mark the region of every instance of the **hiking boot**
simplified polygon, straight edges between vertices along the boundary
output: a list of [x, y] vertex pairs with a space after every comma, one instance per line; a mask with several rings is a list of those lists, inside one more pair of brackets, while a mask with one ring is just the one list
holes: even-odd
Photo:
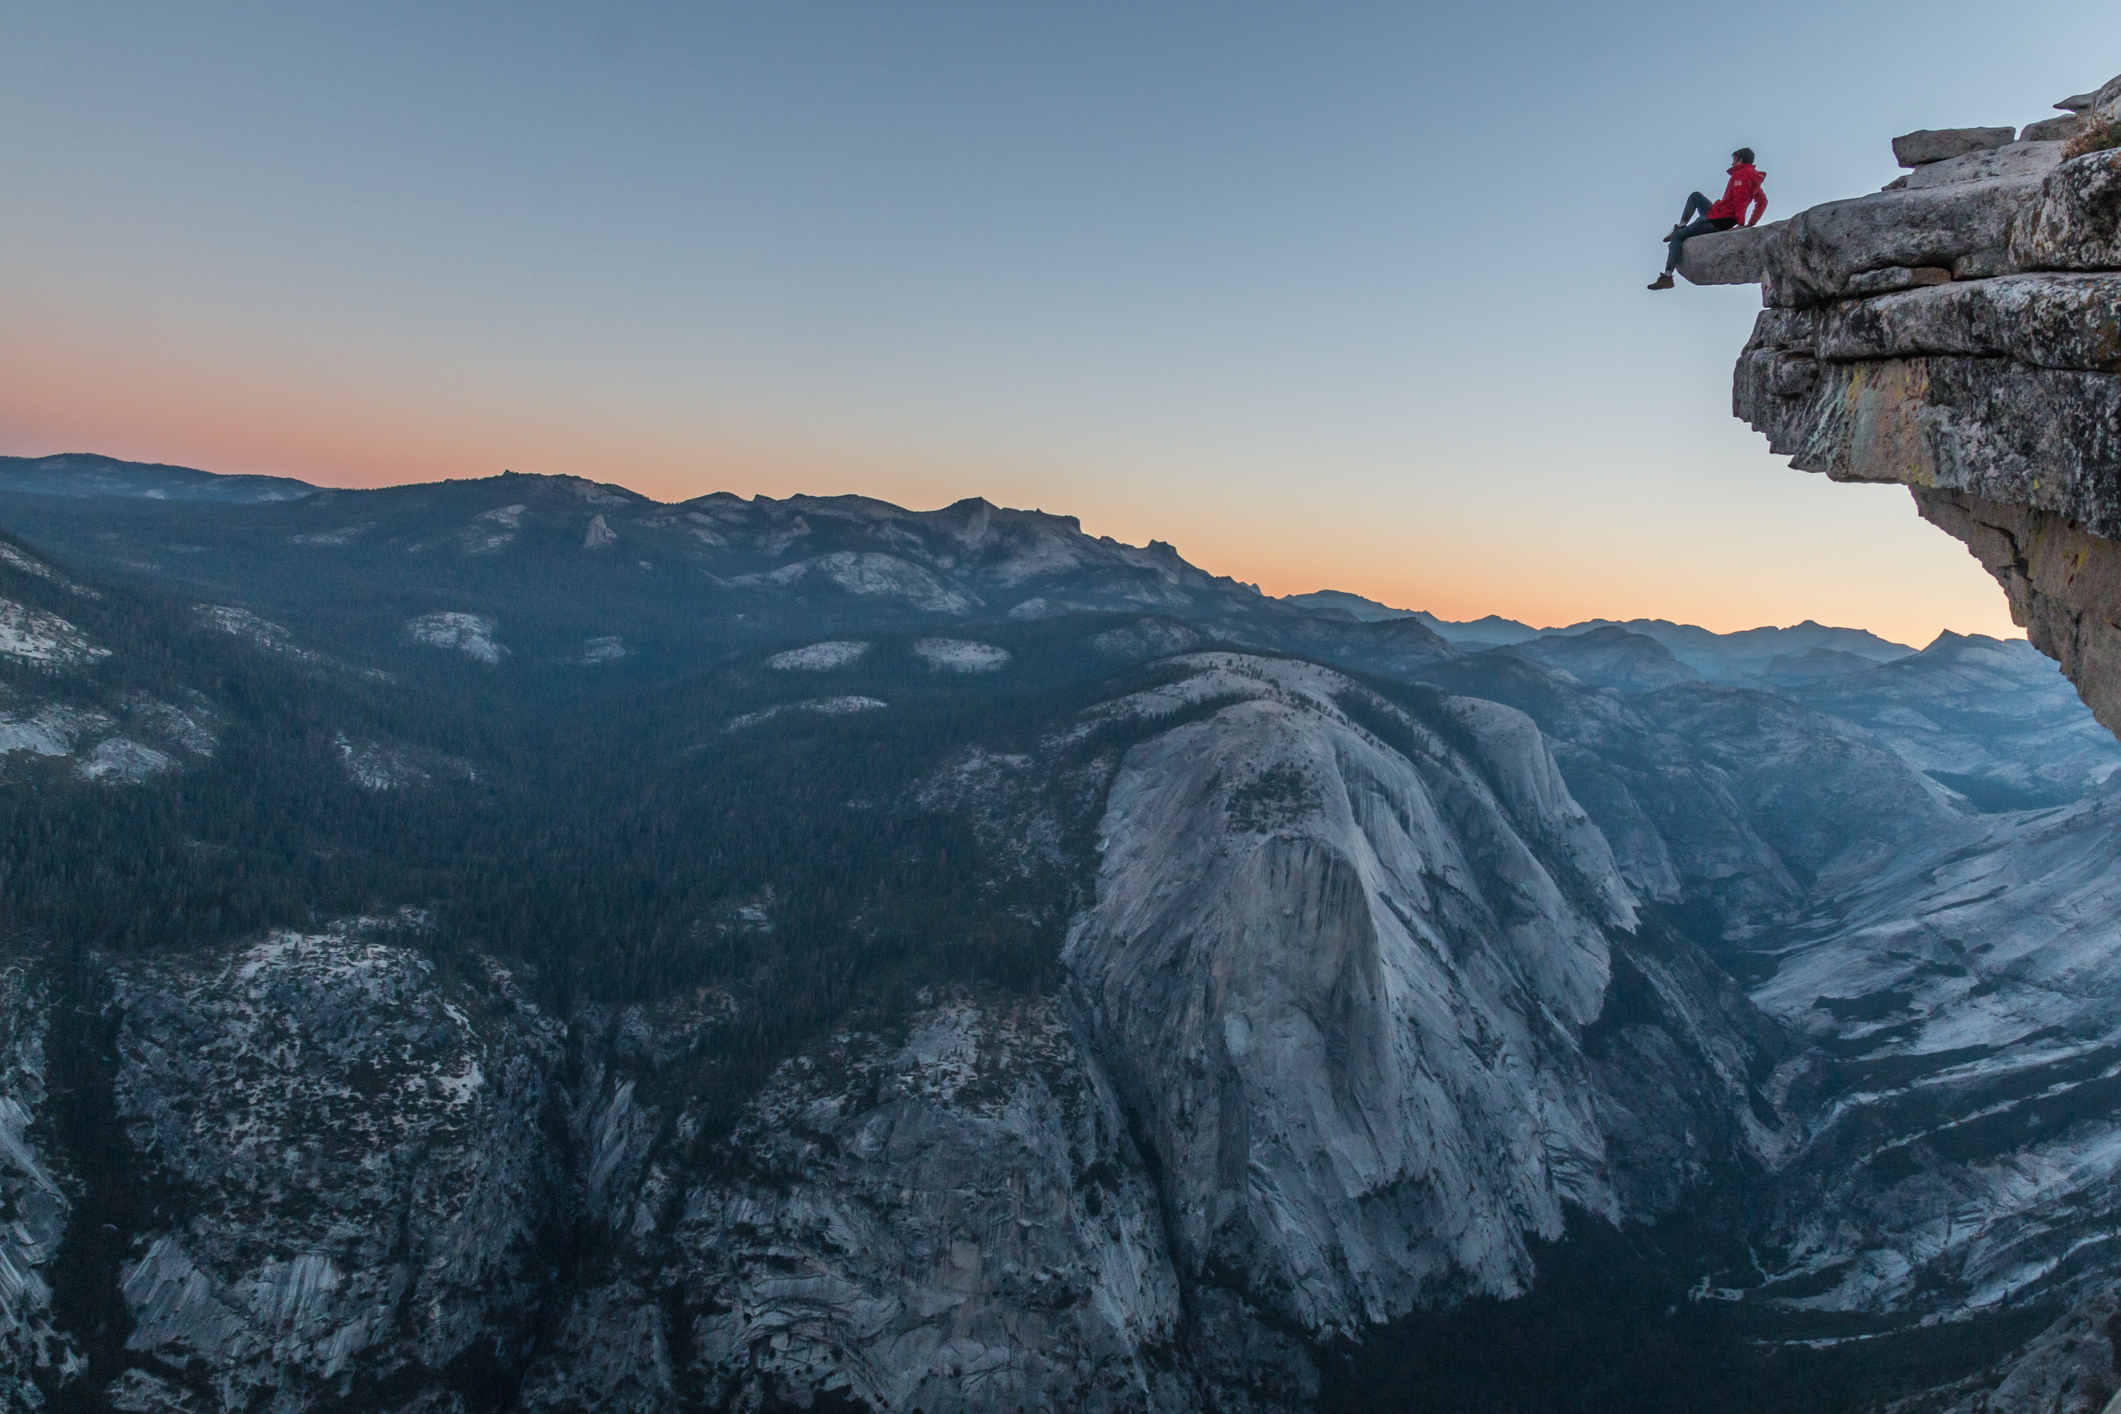
[[1673, 289], [1675, 285], [1671, 272], [1665, 272], [1646, 287], [1652, 291]]
[[1660, 239], [1665, 243], [1669, 243], [1683, 228], [1683, 223], [1674, 225], [1665, 237]]

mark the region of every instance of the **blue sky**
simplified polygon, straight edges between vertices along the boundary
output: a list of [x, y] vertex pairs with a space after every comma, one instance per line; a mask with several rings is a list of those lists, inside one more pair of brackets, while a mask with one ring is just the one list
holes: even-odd
[[1923, 640], [1940, 628], [2011, 632], [1997, 588], [1893, 488], [1836, 487], [1788, 470], [1728, 414], [1729, 367], [1758, 305], [1753, 289], [1643, 291], [1686, 191], [1714, 187], [1733, 145], [1757, 148], [1776, 217], [1889, 180], [1891, 136], [1920, 127], [2029, 122], [2121, 67], [2121, 6], [2055, 3], [2033, 25], [1973, 4], [1800, 4], [1744, 7], [781, 4], [744, 7], [0, 5], [0, 453], [85, 450], [358, 485], [514, 470], [585, 473], [662, 495], [855, 491], [927, 507], [968, 495], [1078, 514], [1091, 531], [1172, 541], [1193, 560], [1283, 593], [1331, 585], [1459, 617], [1495, 611], [1542, 622], [1655, 614], [1729, 628], [1815, 617]]

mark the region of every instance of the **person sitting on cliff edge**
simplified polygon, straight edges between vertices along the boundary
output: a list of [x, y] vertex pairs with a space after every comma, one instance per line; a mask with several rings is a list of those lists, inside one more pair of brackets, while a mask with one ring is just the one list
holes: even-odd
[[1673, 272], [1680, 264], [1684, 242], [1692, 236], [1732, 229], [1742, 222], [1749, 227], [1756, 224], [1768, 205], [1763, 188], [1764, 174], [1754, 166], [1754, 152], [1742, 146], [1732, 154], [1733, 164], [1728, 170], [1729, 180], [1723, 197], [1712, 204], [1699, 190], [1688, 195], [1681, 220], [1664, 239], [1670, 246], [1664, 272], [1646, 288], [1654, 291], [1674, 288]]

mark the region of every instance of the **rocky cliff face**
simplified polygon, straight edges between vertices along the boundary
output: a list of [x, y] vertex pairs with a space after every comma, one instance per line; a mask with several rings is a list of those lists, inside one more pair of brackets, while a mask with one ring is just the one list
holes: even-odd
[[53, 1325], [53, 1293], [49, 1277], [70, 1214], [64, 1181], [68, 1176], [56, 1161], [47, 1136], [34, 1132], [46, 1115], [52, 1080], [46, 1046], [52, 1012], [50, 985], [36, 970], [19, 961], [0, 969], [0, 1346], [0, 1369], [23, 1381], [35, 1374], [56, 1385], [79, 1375], [85, 1366], [72, 1342]]
[[511, 1368], [530, 1335], [556, 1169], [541, 1131], [557, 1027], [514, 998], [503, 972], [472, 983], [441, 975], [388, 929], [369, 924], [316, 935], [283, 934], [230, 954], [112, 970], [107, 1015], [116, 1027], [112, 1100], [131, 1157], [131, 1181], [151, 1197], [149, 1218], [116, 1278], [132, 1325], [125, 1345], [138, 1357], [124, 1396], [138, 1408], [309, 1407], [326, 1398], [382, 1403], [397, 1391], [462, 1392]]
[[[1866, 1322], [1873, 1333], [2074, 1302], [2043, 1340], [1985, 1378], [1998, 1410], [2071, 1409], [2102, 1385], [2112, 1288], [2101, 1279], [2115, 1199], [2111, 970], [2112, 788], [2051, 812], [1970, 817], [1868, 734], [1762, 693], [1696, 682], [1624, 697], [1505, 653], [1456, 661], [1465, 691], [1381, 691], [1304, 662], [1214, 651], [1173, 660], [1155, 687], [1090, 705], [1033, 751], [954, 757], [919, 790], [1036, 851], [1059, 847], [1069, 810], [1088, 811], [1099, 860], [1051, 989], [938, 988], [895, 1021], [850, 1017], [721, 1114], [700, 1067], [745, 1004], [712, 988], [652, 1005], [542, 1013], [496, 963], [434, 953], [413, 914], [156, 957], [21, 958], [0, 975], [0, 1352], [11, 1410], [96, 1394], [126, 1411], [619, 1409], [1302, 1410], [1319, 1397], [1322, 1350], [1411, 1313], [1535, 1287], [1538, 1250], [1578, 1221], [1641, 1227], [1728, 1195], [1756, 1194], [1757, 1218], [1726, 1212], [1753, 1255], [1712, 1288], [1755, 1318]], [[1687, 897], [1720, 901], [1734, 970], [1765, 974], [1751, 998], [1656, 912]]]
[[1766, 307], [1736, 367], [1733, 408], [1797, 466], [1843, 480], [1907, 483], [1923, 516], [1964, 541], [2007, 591], [2015, 618], [2038, 648], [2059, 660], [2102, 722], [2121, 732], [2121, 398], [2121, 78], [2069, 101], [2071, 117], [2029, 126], [2015, 143], [2003, 129], [1913, 134], [1894, 145], [1909, 173], [1879, 193], [1811, 208], [1772, 230], [1702, 252], [1702, 280], [1760, 279]]
[[[1156, 1204], [1109, 1088], [1056, 1004], [939, 999], [897, 1040], [849, 1031], [787, 1064], [729, 1134], [699, 1143], [700, 1117], [672, 1078], [722, 1007], [544, 1018], [498, 966], [470, 979], [438, 970], [400, 930], [362, 922], [178, 962], [91, 968], [109, 1036], [110, 1143], [84, 1149], [115, 1168], [89, 1177], [57, 1161], [47, 1137], [56, 1117], [41, 1044], [54, 1023], [88, 1014], [33, 961], [0, 972], [0, 1040], [10, 1061], [0, 1107], [0, 1195], [8, 1203], [0, 1256], [0, 1410], [32, 1409], [79, 1386], [88, 1364], [54, 1324], [53, 1285], [66, 1281], [111, 1313], [109, 1407], [160, 1414], [249, 1409], [748, 1409], [839, 1398], [888, 1409], [1199, 1408], [1199, 1393], [1171, 1356], [1181, 1311]], [[138, 1222], [107, 1248], [108, 1265], [60, 1248], [105, 1215]]]
[[[1443, 698], [1437, 721], [1421, 722], [1337, 675], [1311, 666], [1214, 654], [1195, 660], [1195, 676], [1112, 710], [1153, 715], [1200, 696], [1241, 698], [1208, 722], [1171, 731], [1132, 753], [1110, 793], [1096, 906], [1078, 923], [1065, 956], [1123, 1093], [1142, 1115], [1159, 1163], [1175, 1258], [1188, 1273], [1220, 1279], [1267, 1316], [1317, 1333], [1352, 1332], [1431, 1300], [1519, 1293], [1530, 1279], [1529, 1238], [1558, 1239], [1568, 1205], [1616, 1218], [1652, 1216], [1675, 1197], [1662, 1178], [1757, 1156], [1777, 1140], [1745, 1107], [1754, 1040], [1670, 967], [1627, 952], [1638, 911], [1603, 837], [1571, 796], [1536, 726], [1519, 712], [1492, 702]], [[1584, 1033], [1604, 1012], [1617, 975], [1649, 968], [1659, 1006], [1684, 1017], [1691, 1041], [1608, 1075]], [[1708, 1113], [1644, 1112], [1646, 1069]], [[1617, 1130], [1629, 1139], [1636, 1173], [1608, 1141]]]
[[852, 1399], [861, 1407], [957, 1411], [1071, 1407], [1097, 1411], [1198, 1408], [1196, 1384], [1173, 1357], [1183, 1315], [1159, 1212], [1109, 1085], [1056, 1002], [960, 996], [934, 998], [897, 1037], [850, 1029], [784, 1065], [729, 1134], [700, 1139], [701, 1114], [672, 1079], [696, 1021], [643, 1014], [580, 1018], [577, 1041], [584, 1061], [569, 1099], [579, 1214], [603, 1256], [592, 1280], [560, 1303], [554, 1339], [523, 1385], [525, 1410], [757, 1408], [777, 1400]]

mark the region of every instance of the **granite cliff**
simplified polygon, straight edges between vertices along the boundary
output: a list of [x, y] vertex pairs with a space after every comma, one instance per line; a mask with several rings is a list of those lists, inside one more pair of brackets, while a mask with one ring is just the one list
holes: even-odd
[[2121, 732], [2121, 196], [2121, 77], [2057, 105], [2067, 115], [2024, 127], [1922, 131], [1895, 140], [1895, 155], [1910, 171], [1877, 193], [1816, 206], [1774, 226], [1701, 239], [1685, 271], [1699, 283], [1760, 281], [1765, 305], [1734, 373], [1734, 410], [1795, 466], [1840, 480], [1907, 483], [1923, 516], [1965, 543], [2006, 590], [2014, 617], [2037, 647], [2058, 660], [2102, 723]]

